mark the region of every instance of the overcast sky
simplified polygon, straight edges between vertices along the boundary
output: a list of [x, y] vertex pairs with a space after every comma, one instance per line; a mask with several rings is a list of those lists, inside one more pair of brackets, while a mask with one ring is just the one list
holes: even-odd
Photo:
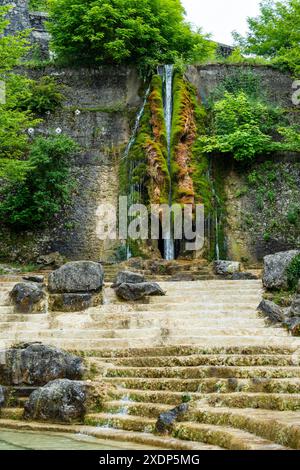
[[188, 20], [192, 23], [203, 28], [203, 32], [211, 32], [214, 40], [228, 44], [233, 44], [231, 33], [234, 29], [241, 33], [245, 33], [247, 30], [247, 17], [252, 16], [256, 16], [259, 12], [259, 6], [260, 0], [182, 0], [182, 3], [186, 10]]

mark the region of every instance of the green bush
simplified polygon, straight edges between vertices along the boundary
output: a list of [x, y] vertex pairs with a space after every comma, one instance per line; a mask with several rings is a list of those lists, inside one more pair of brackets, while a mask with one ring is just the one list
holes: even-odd
[[29, 94], [24, 101], [20, 103], [20, 107], [27, 110], [39, 115], [43, 115], [48, 111], [52, 112], [56, 109], [62, 106], [64, 100], [64, 96], [58, 88], [58, 86], [54, 78], [49, 76], [43, 76], [37, 81], [31, 81], [29, 88]]
[[289, 288], [293, 290], [297, 287], [298, 282], [300, 278], [300, 255], [297, 255], [292, 261], [289, 266], [287, 270], [288, 284]]
[[17, 229], [22, 229], [31, 228], [35, 226], [40, 226], [49, 221], [61, 210], [63, 206], [69, 202], [72, 185], [69, 172], [69, 160], [71, 155], [76, 151], [77, 147], [75, 143], [70, 138], [63, 136], [43, 138], [37, 138], [32, 145], [28, 159], [28, 168], [25, 179], [17, 184], [11, 183], [0, 190], [0, 218], [2, 222]]
[[[283, 122], [285, 125], [284, 111], [279, 108], [272, 107], [259, 99], [255, 99], [248, 95], [243, 91], [236, 93], [230, 93], [226, 91], [224, 94], [224, 98], [212, 104], [211, 115], [212, 120], [210, 128], [208, 130], [208, 134], [199, 139], [203, 152], [208, 154], [215, 152], [228, 154], [232, 154], [236, 160], [252, 160], [257, 156], [281, 150], [294, 150], [298, 145], [299, 135], [295, 132], [291, 132], [291, 129], [282, 126]], [[275, 139], [273, 132], [277, 130], [283, 136], [283, 140], [279, 141]]]
[[190, 24], [185, 21], [184, 10], [179, 0], [50, 0], [49, 5], [50, 16], [49, 29], [53, 37], [52, 46], [59, 60], [69, 63], [78, 63], [91, 65], [100, 64], [136, 64], [142, 68], [153, 70], [158, 64], [175, 62], [182, 57], [185, 62], [196, 62], [210, 57], [215, 49], [215, 45], [199, 31], [195, 32], [191, 28]]

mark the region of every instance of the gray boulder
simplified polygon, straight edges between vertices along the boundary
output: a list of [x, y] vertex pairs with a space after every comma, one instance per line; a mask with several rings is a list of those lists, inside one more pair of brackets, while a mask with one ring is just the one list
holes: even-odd
[[49, 310], [55, 312], [76, 312], [83, 311], [87, 309], [101, 304], [103, 300], [102, 293], [96, 293], [88, 292], [86, 293], [73, 293], [53, 294], [49, 295]]
[[284, 322], [285, 318], [283, 311], [278, 305], [271, 301], [263, 299], [259, 305], [257, 309], [259, 311], [269, 318], [269, 320], [274, 323], [280, 322]]
[[145, 277], [141, 274], [129, 271], [122, 271], [118, 273], [116, 278], [112, 286], [113, 287], [117, 287], [122, 284], [125, 283], [141, 283], [145, 282]]
[[37, 258], [37, 264], [41, 266], [42, 267], [51, 267], [54, 269], [56, 269], [62, 266], [65, 262], [66, 261], [64, 257], [58, 252], [52, 252], [52, 253], [41, 255]]
[[42, 286], [35, 283], [29, 282], [24, 282], [16, 284], [10, 293], [10, 298], [14, 306], [15, 312], [20, 313], [40, 313], [45, 311], [45, 306], [46, 294]]
[[300, 336], [300, 317], [294, 317], [287, 319], [285, 323], [286, 326], [292, 335], [293, 336]]
[[234, 273], [239, 272], [241, 268], [241, 264], [239, 262], [231, 261], [220, 260], [214, 262], [214, 270], [217, 275], [231, 275]]
[[287, 280], [287, 269], [294, 257], [300, 253], [299, 250], [293, 250], [291, 251], [281, 252], [271, 255], [264, 257], [264, 262], [263, 283], [264, 287], [268, 289], [285, 289], [288, 287]]
[[248, 272], [237, 272], [233, 274], [230, 277], [231, 280], [257, 280], [258, 278], [255, 274]]
[[44, 276], [40, 275], [29, 275], [27, 276], [23, 276], [23, 279], [26, 281], [37, 283], [44, 283], [45, 279]]
[[87, 261], [77, 261], [75, 262], [71, 262], [64, 265], [60, 268], [49, 275], [48, 284], [49, 291], [53, 293], [65, 293], [88, 292], [95, 292], [100, 291], [103, 285], [104, 275], [102, 266], [98, 263]]
[[163, 296], [166, 294], [157, 283], [142, 282], [144, 283], [131, 284], [129, 283], [124, 283], [120, 285], [115, 289], [116, 295], [120, 298], [124, 300], [133, 301], [140, 300], [148, 296]]
[[291, 317], [300, 317], [300, 295], [297, 295], [293, 301], [288, 311], [288, 316]]
[[161, 434], [165, 434], [170, 433], [172, 432], [174, 423], [183, 415], [188, 412], [189, 406], [187, 403], [182, 403], [182, 404], [167, 412], [160, 414], [158, 419], [156, 423], [156, 431]]
[[21, 344], [4, 352], [4, 362], [0, 364], [0, 382], [5, 385], [35, 385], [39, 386], [44, 385], [50, 381], [58, 378], [81, 379], [85, 371], [83, 364], [82, 358], [76, 356], [63, 351], [57, 348], [39, 343], [33, 343], [29, 344]]
[[86, 412], [95, 410], [101, 408], [102, 403], [108, 398], [110, 387], [106, 384], [92, 382], [74, 381], [66, 379], [60, 379], [50, 382], [46, 385], [34, 391], [24, 405], [24, 418], [30, 420], [48, 421], [52, 422], [67, 423], [83, 421]]

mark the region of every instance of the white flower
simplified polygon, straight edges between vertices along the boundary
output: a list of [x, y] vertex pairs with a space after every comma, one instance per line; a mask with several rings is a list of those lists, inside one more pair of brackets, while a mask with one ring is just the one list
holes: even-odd
[[55, 134], [59, 134], [58, 135], [62, 133], [62, 129], [58, 127], [55, 131], [57, 133]]
[[28, 130], [28, 134], [31, 135], [33, 135], [35, 131], [33, 128], [29, 128]]
[[82, 113], [81, 112], [78, 108], [75, 112], [75, 115], [78, 116]]

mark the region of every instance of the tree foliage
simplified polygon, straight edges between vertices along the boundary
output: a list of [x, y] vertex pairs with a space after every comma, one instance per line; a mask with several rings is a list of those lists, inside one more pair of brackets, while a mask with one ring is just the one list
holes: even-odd
[[245, 53], [255, 54], [273, 59], [273, 62], [291, 70], [296, 73], [300, 73], [300, 4], [299, 0], [262, 0], [260, 10], [260, 15], [256, 18], [249, 18], [248, 21], [250, 31], [245, 38], [235, 34], [236, 39], [243, 49]]
[[59, 59], [71, 63], [100, 64], [128, 64], [132, 63], [151, 68], [160, 63], [173, 63], [180, 58], [184, 58], [185, 62], [198, 61], [208, 57], [216, 47], [200, 31], [194, 32], [189, 24], [185, 21], [184, 10], [179, 0], [49, 0], [50, 18], [49, 28], [53, 38], [53, 48]]
[[[285, 122], [282, 109], [278, 108], [273, 108], [259, 99], [250, 98], [243, 90], [236, 93], [230, 93], [226, 91], [223, 98], [214, 103], [211, 110], [212, 120], [208, 135], [199, 138], [203, 152], [207, 153], [218, 152], [228, 154], [232, 154], [236, 160], [250, 160], [257, 156], [279, 150], [289, 150], [300, 151], [299, 142], [299, 130], [290, 128], [284, 126]], [[276, 130], [283, 137], [282, 141], [273, 137]]]
[[73, 140], [65, 136], [59, 136], [46, 139], [41, 137], [36, 139], [31, 148], [27, 163], [29, 168], [24, 179], [17, 184], [13, 183], [3, 188], [0, 194], [0, 220], [4, 223], [20, 229], [33, 227], [35, 225], [43, 225], [59, 212], [63, 205], [69, 202], [70, 191], [72, 184], [69, 173], [69, 159], [71, 155], [77, 148]]

